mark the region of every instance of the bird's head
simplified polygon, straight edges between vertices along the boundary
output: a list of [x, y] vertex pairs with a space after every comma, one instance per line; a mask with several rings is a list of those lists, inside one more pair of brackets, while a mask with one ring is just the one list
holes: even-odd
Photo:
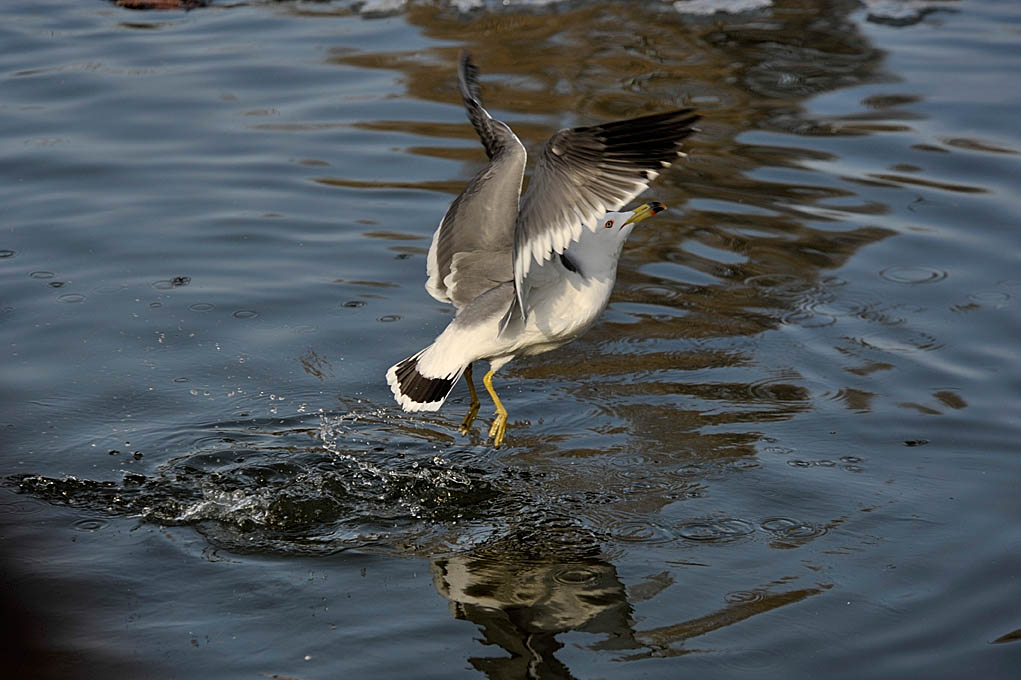
[[632, 211], [614, 212], [607, 213], [599, 223], [597, 231], [615, 234], [621, 241], [625, 240], [636, 224], [665, 210], [666, 206], [662, 203], [653, 201], [639, 206]]
[[658, 202], [650, 202], [641, 205], [631, 211], [613, 212], [606, 213], [597, 223], [594, 231], [583, 229], [579, 239], [569, 247], [567, 254], [586, 275], [593, 276], [608, 272], [615, 273], [618, 259], [624, 244], [631, 232], [638, 223], [666, 209], [666, 206]]

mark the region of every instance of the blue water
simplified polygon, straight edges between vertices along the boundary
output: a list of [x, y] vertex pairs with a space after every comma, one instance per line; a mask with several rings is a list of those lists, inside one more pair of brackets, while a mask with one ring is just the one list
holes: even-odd
[[[462, 13], [455, 4], [221, 3], [193, 11], [136, 12], [98, 1], [8, 2], [0, 11], [0, 395], [0, 568], [7, 649], [0, 659], [18, 677], [581, 678], [681, 677], [1012, 678], [1021, 659], [1019, 473], [1021, 239], [1018, 6], [989, 0], [937, 3], [893, 14], [877, 4], [807, 2], [704, 17], [666, 3], [487, 4]], [[592, 332], [565, 348], [506, 366], [495, 381], [512, 418], [504, 447], [488, 447], [489, 403], [469, 436], [457, 434], [469, 397], [461, 388], [438, 414], [403, 414], [382, 378], [387, 366], [431, 342], [452, 316], [423, 290], [428, 240], [448, 204], [485, 159], [456, 95], [455, 57], [464, 46], [476, 57], [489, 109], [513, 126], [533, 155], [555, 129], [691, 105], [704, 116], [685, 161], [665, 172], [646, 195], [671, 207], [635, 232], [624, 252], [611, 306]]]

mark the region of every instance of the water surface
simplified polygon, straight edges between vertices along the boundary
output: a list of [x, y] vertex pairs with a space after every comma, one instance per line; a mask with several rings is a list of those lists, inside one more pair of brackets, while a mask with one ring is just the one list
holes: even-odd
[[[0, 345], [3, 601], [14, 644], [7, 663], [27, 677], [573, 678], [702, 677], [1011, 677], [1020, 660], [1019, 574], [1019, 255], [1019, 8], [989, 0], [890, 12], [849, 2], [758, 3], [750, 12], [705, 15], [664, 3], [389, 3], [225, 3], [189, 12], [134, 12], [100, 2], [10, 2], [3, 8], [0, 113]], [[439, 414], [402, 414], [382, 379], [387, 366], [431, 342], [451, 316], [422, 289], [428, 240], [445, 208], [485, 158], [458, 102], [453, 64], [462, 46], [480, 63], [488, 108], [513, 126], [532, 153], [558, 128], [693, 105], [704, 117], [686, 160], [662, 175], [647, 196], [672, 207], [636, 231], [625, 250], [611, 306], [592, 332], [566, 348], [506, 366], [496, 382], [512, 418], [504, 448], [487, 447], [488, 404], [470, 436], [456, 433], [469, 399], [460, 388]]]

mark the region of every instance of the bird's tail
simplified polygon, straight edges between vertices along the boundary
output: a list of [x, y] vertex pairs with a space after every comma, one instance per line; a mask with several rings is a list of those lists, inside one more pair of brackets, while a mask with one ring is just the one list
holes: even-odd
[[453, 365], [444, 361], [441, 353], [432, 351], [436, 348], [435, 343], [390, 367], [386, 374], [386, 378], [396, 400], [405, 411], [435, 411], [440, 408], [467, 367], [467, 364]]

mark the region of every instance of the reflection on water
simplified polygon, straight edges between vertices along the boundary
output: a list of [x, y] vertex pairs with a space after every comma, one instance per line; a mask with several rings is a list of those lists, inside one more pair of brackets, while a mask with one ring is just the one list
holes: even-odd
[[[1002, 670], [1017, 647], [1018, 622], [1000, 604], [1014, 592], [1016, 394], [1016, 189], [1016, 95], [1002, 84], [1013, 76], [1012, 7], [976, 2], [904, 29], [864, 21], [876, 3], [807, 1], [712, 17], [678, 12], [671, 3], [583, 3], [458, 9], [458, 3], [396, 3], [382, 16], [360, 17], [366, 3], [217, 4], [191, 13], [108, 14], [115, 8], [26, 11], [4, 26], [8, 169], [0, 247], [2, 388], [16, 397], [0, 425], [6, 487], [23, 495], [0, 501], [5, 530], [35, 537], [22, 578], [46, 593], [132, 593], [129, 606], [69, 608], [59, 595], [37, 601], [83, 629], [61, 638], [71, 660], [120, 639], [161, 678], [176, 675], [159, 660], [183, 657], [210, 677], [328, 677], [335, 675], [454, 677], [465, 664], [492, 678], [644, 676], [859, 677], [861, 658], [876, 659], [875, 677], [897, 677], [923, 660], [934, 676]], [[406, 415], [393, 408], [381, 374], [388, 358], [418, 348], [447, 318], [421, 290], [428, 240], [443, 209], [485, 159], [457, 98], [453, 61], [464, 46], [484, 65], [487, 102], [533, 152], [557, 129], [692, 105], [704, 116], [687, 162], [662, 175], [648, 196], [673, 208], [631, 237], [607, 314], [588, 335], [566, 348], [516, 364], [505, 376], [507, 398], [524, 422], [497, 454], [478, 435], [458, 436], [458, 413]], [[408, 582], [370, 580], [386, 564]], [[208, 567], [202, 589], [192, 593], [190, 575]], [[219, 549], [233, 553], [229, 569], [208, 556]], [[433, 582], [413, 575], [428, 562]]]
[[594, 541], [587, 547], [578, 542], [566, 544], [541, 533], [522, 530], [517, 534], [490, 541], [469, 552], [431, 560], [433, 582], [438, 592], [450, 601], [452, 616], [471, 621], [479, 627], [486, 645], [497, 645], [511, 656], [472, 657], [468, 662], [491, 679], [542, 678], [569, 678], [574, 677], [554, 654], [564, 645], [556, 639], [559, 634], [577, 631], [603, 636], [598, 648], [619, 650], [637, 648], [625, 589], [612, 565], [599, 558], [599, 545]]
[[665, 573], [626, 589], [614, 566], [600, 557], [600, 547], [594, 535], [575, 534], [571, 541], [536, 530], [519, 529], [517, 533], [488, 541], [469, 552], [433, 559], [431, 565], [435, 589], [449, 601], [454, 618], [470, 620], [479, 627], [484, 645], [497, 645], [510, 656], [471, 657], [468, 663], [493, 680], [511, 680], [521, 678], [575, 678], [555, 654], [564, 645], [556, 636], [574, 631], [597, 635], [598, 640], [588, 645], [591, 649], [612, 652], [620, 662], [676, 656], [696, 651], [683, 646], [691, 640], [819, 594], [830, 586], [772, 591], [768, 588], [729, 593], [722, 609], [687, 620], [648, 629], [636, 629], [632, 602], [651, 598], [670, 587], [680, 587]]

